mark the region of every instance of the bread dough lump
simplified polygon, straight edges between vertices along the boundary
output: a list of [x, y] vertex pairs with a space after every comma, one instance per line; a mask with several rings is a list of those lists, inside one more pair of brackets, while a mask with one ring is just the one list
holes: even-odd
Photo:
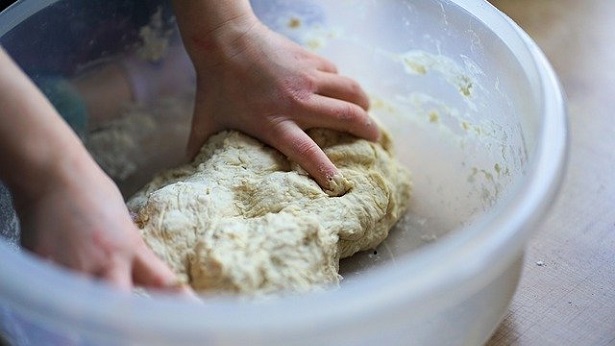
[[339, 196], [328, 194], [297, 165], [291, 162], [277, 150], [239, 132], [225, 131], [211, 137], [192, 163], [159, 174], [128, 202], [147, 244], [179, 275], [186, 280], [196, 291], [252, 295], [290, 292], [302, 292], [338, 285], [341, 278], [338, 272], [339, 260], [361, 251], [375, 248], [388, 234], [389, 230], [404, 212], [408, 204], [411, 187], [409, 172], [394, 158], [390, 136], [384, 131], [378, 144], [330, 130], [315, 129], [308, 132], [343, 174], [341, 183], [347, 192]]

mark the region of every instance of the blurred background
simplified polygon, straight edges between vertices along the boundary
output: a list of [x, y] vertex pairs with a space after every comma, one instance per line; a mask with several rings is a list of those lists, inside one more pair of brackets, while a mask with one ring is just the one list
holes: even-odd
[[0, 10], [3, 10], [10, 5], [16, 1], [5, 0], [1, 0], [0, 3]]

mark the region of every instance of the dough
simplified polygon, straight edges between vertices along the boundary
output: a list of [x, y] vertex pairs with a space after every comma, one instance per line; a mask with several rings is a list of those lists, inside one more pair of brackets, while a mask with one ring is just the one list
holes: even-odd
[[385, 239], [390, 229], [407, 208], [411, 188], [409, 172], [394, 159], [390, 137], [385, 131], [378, 144], [329, 130], [317, 129], [308, 132], [345, 176], [341, 182], [347, 193], [337, 197], [327, 194], [297, 166], [279, 152], [242, 133], [228, 131], [212, 136], [192, 163], [163, 173], [157, 176], [128, 202], [129, 209], [136, 214], [136, 221], [147, 244], [197, 291], [251, 295], [289, 292], [301, 292], [338, 285], [341, 278], [338, 272], [340, 258], [348, 257], [359, 251], [372, 249]]

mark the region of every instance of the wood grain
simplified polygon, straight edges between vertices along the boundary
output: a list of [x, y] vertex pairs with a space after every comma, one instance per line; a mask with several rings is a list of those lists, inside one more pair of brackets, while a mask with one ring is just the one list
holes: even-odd
[[570, 152], [567, 174], [559, 197], [539, 231], [530, 244], [521, 282], [506, 317], [487, 345], [615, 345], [615, 0], [494, 0], [490, 2], [507, 14], [529, 33], [546, 54], [560, 77], [569, 100]]

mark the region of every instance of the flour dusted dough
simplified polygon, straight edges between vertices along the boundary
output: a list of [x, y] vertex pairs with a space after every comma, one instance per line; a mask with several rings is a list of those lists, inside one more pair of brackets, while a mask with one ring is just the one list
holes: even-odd
[[137, 214], [137, 221], [147, 244], [197, 291], [251, 294], [267, 294], [287, 291], [302, 292], [317, 288], [338, 285], [340, 278], [338, 272], [339, 260], [360, 251], [375, 248], [386, 236], [406, 208], [411, 190], [409, 173], [394, 159], [389, 136], [385, 131], [378, 144], [329, 130], [316, 129], [309, 132], [343, 174], [346, 193], [338, 197], [328, 195], [298, 167], [277, 151], [241, 133], [230, 131], [219, 133], [209, 140], [192, 163], [160, 174], [128, 202], [129, 208]]

